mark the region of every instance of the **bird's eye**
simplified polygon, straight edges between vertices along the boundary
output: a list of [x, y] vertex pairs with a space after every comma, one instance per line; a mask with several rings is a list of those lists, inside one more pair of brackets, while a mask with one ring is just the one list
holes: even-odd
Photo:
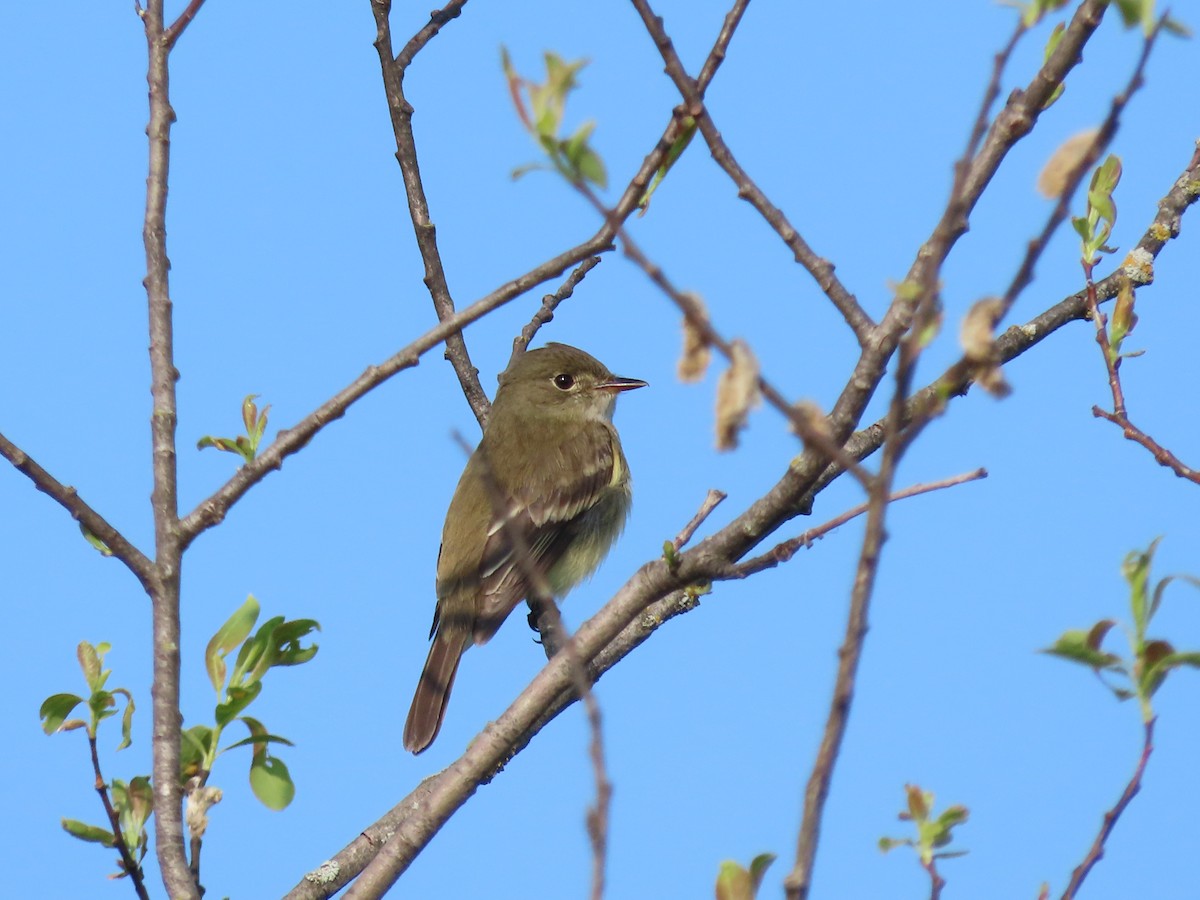
[[573, 376], [567, 373], [561, 373], [553, 377], [553, 382], [558, 389], [565, 391], [570, 390], [575, 384], [575, 380]]

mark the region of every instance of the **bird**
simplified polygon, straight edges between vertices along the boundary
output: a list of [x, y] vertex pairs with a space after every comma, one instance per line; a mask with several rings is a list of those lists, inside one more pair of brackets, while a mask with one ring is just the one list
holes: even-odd
[[502, 374], [482, 439], [470, 457], [448, 507], [436, 569], [436, 603], [430, 635], [432, 641], [404, 728], [404, 748], [417, 755], [430, 746], [440, 730], [461, 657], [471, 644], [486, 644], [517, 605], [530, 596], [548, 593], [558, 599], [596, 570], [623, 529], [632, 501], [629, 468], [612, 418], [618, 393], [648, 386], [643, 380], [615, 376], [592, 355], [564, 343], [551, 343], [516, 357]]

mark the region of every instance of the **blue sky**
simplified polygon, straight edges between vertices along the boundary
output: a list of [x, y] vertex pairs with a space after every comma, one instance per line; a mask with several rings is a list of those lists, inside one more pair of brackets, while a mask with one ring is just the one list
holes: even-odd
[[[944, 865], [949, 897], [1033, 897], [1044, 879], [1057, 896], [1131, 772], [1141, 743], [1136, 707], [1117, 704], [1087, 673], [1034, 652], [1068, 629], [1127, 614], [1120, 559], [1163, 534], [1155, 574], [1200, 570], [1194, 491], [1089, 412], [1110, 399], [1090, 326], [1079, 322], [1006, 368], [1015, 393], [1001, 403], [974, 391], [930, 427], [900, 466], [901, 485], [987, 466], [989, 479], [894, 506], [853, 716], [823, 826], [816, 897], [925, 897], [928, 880], [904, 851], [880, 855], [876, 839], [905, 832], [895, 819], [908, 781], [972, 810], [958, 842], [972, 853]], [[174, 149], [168, 225], [178, 364], [181, 508], [188, 511], [234, 472], [233, 456], [191, 449], [202, 434], [233, 434], [245, 393], [272, 404], [270, 436], [435, 323], [404, 203], [366, 4], [212, 3], [206, 5], [173, 54]], [[268, 614], [319, 619], [321, 651], [309, 666], [273, 673], [253, 712], [297, 745], [281, 752], [299, 788], [290, 809], [274, 814], [252, 799], [238, 751], [222, 758], [212, 780], [226, 792], [204, 843], [204, 881], [211, 897], [276, 897], [455, 755], [535, 674], [544, 660], [519, 615], [485, 648], [467, 654], [439, 742], [418, 759], [401, 751], [402, 722], [425, 654], [441, 519], [464, 460], [451, 434], [478, 435], [452, 372], [436, 351], [370, 395], [256, 488], [191, 549], [184, 563], [184, 716], [202, 723], [215, 701], [201, 662], [208, 636], [252, 592]], [[142, 213], [145, 172], [145, 39], [128, 3], [60, 3], [53, 23], [32, 3], [0, 9], [0, 95], [10, 126], [0, 149], [1, 430], [147, 551], [152, 539]], [[610, 897], [708, 897], [721, 859], [779, 853], [762, 895], [774, 897], [793, 856], [801, 795], [825, 714], [862, 525], [853, 523], [772, 573], [717, 587], [696, 612], [674, 621], [599, 683], [613, 794]], [[871, 312], [879, 315], [937, 218], [983, 87], [1015, 13], [987, 2], [833, 5], [761, 0], [751, 6], [707, 101], [737, 158]], [[542, 51], [589, 60], [567, 118], [597, 120], [594, 143], [620, 187], [655, 143], [678, 98], [631, 6], [470, 4], [415, 63], [407, 79], [424, 179], [452, 292], [460, 307], [596, 231], [596, 216], [553, 175], [508, 176], [537, 153], [512, 111], [498, 60], [504, 44], [522, 73], [540, 76]], [[82, 689], [73, 654], [78, 640], [111, 641], [112, 680], [138, 697], [133, 747], [115, 755], [116, 729], [101, 738], [108, 778], [149, 771], [149, 604], [131, 575], [90, 548], [63, 511], [11, 470], [0, 475], [0, 589], [9, 637], [0, 664], [8, 700], [2, 733], [10, 778], [5, 834], [12, 895], [130, 897], [128, 884], [104, 882], [113, 855], [62, 835], [60, 816], [100, 822], [82, 735], [43, 736], [35, 713], [46, 694]], [[679, 315], [639, 271], [611, 252], [540, 336], [578, 345], [651, 388], [623, 398], [616, 416], [635, 481], [635, 509], [624, 538], [600, 572], [565, 602], [567, 622], [579, 624], [689, 519], [710, 486], [730, 494], [701, 533], [722, 525], [775, 482], [799, 447], [776, 412], [759, 409], [734, 454], [712, 448], [713, 370], [699, 386], [678, 383]], [[828, 406], [846, 381], [856, 346], [828, 302], [696, 141], [631, 232], [674, 282], [703, 295], [718, 330], [752, 344], [768, 378], [790, 396]], [[582, 897], [591, 871], [583, 816], [592, 793], [582, 712], [569, 710], [447, 824], [396, 887], [396, 897]], [[946, 328], [919, 367], [921, 384], [958, 356], [957, 322], [975, 299], [1003, 290], [1050, 208], [1032, 185], [1054, 146], [1100, 120], [1141, 48], [1112, 15], [1036, 132], [1013, 151], [943, 273]], [[1089, 881], [1086, 897], [1170, 896], [1197, 882], [1196, 677], [1183, 672], [1159, 693], [1158, 745], [1142, 788]], [[1122, 369], [1133, 419], [1194, 465], [1200, 457], [1194, 395], [1200, 258], [1190, 218], [1162, 255], [1131, 344], [1149, 351]], [[1113, 243], [1128, 250], [1193, 152], [1200, 60], [1194, 42], [1161, 40], [1113, 148], [1125, 160]], [[1082, 286], [1075, 240], [1063, 230], [1011, 317], [1018, 324]], [[488, 390], [544, 290], [467, 329], [467, 339]], [[656, 3], [686, 64], [695, 72], [722, 22], [723, 4]], [[1156, 629], [1185, 648], [1200, 646], [1200, 597], [1172, 587]], [[787, 537], [862, 500], [858, 486], [836, 484]], [[1017, 52], [1002, 95], [1031, 76], [1050, 28], [1044, 24]], [[422, 5], [393, 14], [397, 45], [425, 21]]]

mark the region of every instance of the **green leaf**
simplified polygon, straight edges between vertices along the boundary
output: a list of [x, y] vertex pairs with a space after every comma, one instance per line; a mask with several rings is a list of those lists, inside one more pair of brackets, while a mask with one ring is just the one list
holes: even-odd
[[1148, 601], [1147, 591], [1150, 569], [1154, 553], [1161, 538], [1156, 538], [1145, 552], [1134, 551], [1128, 554], [1122, 564], [1122, 574], [1130, 586], [1130, 604], [1137, 640], [1139, 644], [1143, 641], [1149, 623], [1152, 604]]
[[114, 779], [111, 788], [113, 806], [118, 813], [122, 835], [128, 848], [133, 851], [146, 845], [145, 826], [153, 810], [153, 793], [149, 778], [145, 776], [136, 776], [127, 785], [119, 779]]
[[295, 793], [295, 786], [285, 765], [282, 760], [264, 754], [261, 759], [255, 759], [251, 766], [249, 776], [250, 784], [255, 795], [262, 803], [270, 809], [277, 811], [285, 809], [293, 800]]
[[260, 682], [256, 682], [243, 686], [231, 685], [227, 691], [227, 698], [225, 702], [217, 705], [215, 712], [215, 720], [218, 728], [223, 728], [237, 717], [260, 693], [262, 686]]
[[1167, 576], [1159, 581], [1155, 588], [1151, 602], [1148, 618], [1153, 618], [1157, 611], [1161, 603], [1163, 595], [1167, 586], [1174, 581], [1181, 581], [1194, 587], [1200, 590], [1200, 579], [1190, 575], [1181, 574]]
[[1091, 650], [1098, 651], [1109, 631], [1115, 626], [1116, 622], [1111, 619], [1106, 619], [1098, 622], [1091, 628], [1087, 634], [1086, 643]]
[[1044, 648], [1041, 652], [1086, 665], [1094, 669], [1114, 669], [1119, 665], [1120, 657], [1094, 649], [1090, 644], [1092, 631], [1076, 630], [1068, 630], [1061, 635], [1052, 647]]
[[85, 841], [101, 844], [106, 847], [111, 848], [115, 846], [116, 842], [115, 836], [110, 830], [71, 819], [63, 818], [61, 822], [63, 829], [73, 836]]
[[1184, 23], [1166, 14], [1163, 19], [1163, 26], [1164, 30], [1177, 37], [1184, 38], [1191, 38], [1193, 35], [1191, 28]]
[[915, 822], [922, 822], [928, 818], [933, 800], [933, 795], [925, 792], [915, 785], [906, 785], [907, 809], [907, 816]]
[[94, 646], [86, 641], [81, 641], [77, 648], [77, 657], [89, 688], [93, 692], [101, 690], [110, 673], [102, 669], [103, 656], [112, 648], [106, 641]]
[[185, 781], [203, 770], [208, 770], [215, 755], [213, 751], [213, 730], [205, 725], [196, 725], [181, 732], [181, 781]]
[[717, 900], [753, 900], [754, 896], [753, 882], [750, 873], [738, 863], [727, 860], [721, 863], [716, 884], [715, 892]]
[[[1056, 24], [1049, 37], [1044, 51], [1043, 62], [1048, 61], [1060, 42], [1065, 32], [1065, 22]], [[1043, 109], [1047, 109], [1057, 101], [1065, 89], [1065, 83], [1059, 83], [1054, 89], [1051, 94], [1043, 103]], [[1040, 11], [1038, 16], [1040, 19]]]
[[602, 190], [607, 189], [607, 177], [605, 165], [599, 155], [589, 147], [584, 147], [580, 153], [576, 168], [579, 175], [585, 180], [594, 184]]
[[122, 740], [117, 749], [119, 751], [131, 745], [131, 733], [132, 719], [135, 708], [134, 700], [131, 694], [127, 689], [121, 688], [116, 688], [113, 693], [123, 695], [126, 700], [125, 710], [122, 719]]
[[314, 644], [305, 647], [299, 642], [314, 631], [320, 631], [320, 623], [313, 619], [298, 619], [285, 622], [274, 630], [273, 636], [276, 652], [272, 666], [292, 666], [304, 664], [312, 659], [318, 651], [318, 645]]
[[257, 407], [254, 401], [260, 395], [254, 394], [250, 394], [244, 398], [242, 406], [242, 417], [246, 435], [252, 436], [255, 430], [258, 413]]
[[264, 745], [273, 743], [277, 743], [286, 746], [295, 746], [293, 742], [281, 736], [266, 734], [260, 734], [245, 738], [232, 744], [227, 747], [223, 748], [222, 753], [242, 746], [247, 746]]
[[88, 705], [92, 715], [92, 721], [96, 724], [115, 714], [116, 702], [111, 692], [105, 691], [95, 691], [88, 699]]
[[698, 128], [695, 118], [686, 115], [682, 120], [682, 124], [678, 135], [672, 143], [663, 160], [646, 190], [637, 203], [642, 215], [647, 210], [651, 198], [669, 171], [691, 142]]
[[98, 537], [81, 522], [79, 525], [80, 530], [85, 539], [97, 550], [104, 556], [108, 557], [112, 556], [112, 552], [105, 542]]
[[760, 887], [764, 876], [767, 870], [777, 857], [772, 853], [762, 853], [755, 857], [751, 862], [749, 871], [753, 884], [753, 888], [756, 894]]
[[47, 735], [53, 734], [63, 728], [64, 723], [67, 718], [79, 704], [83, 703], [83, 698], [74, 694], [60, 693], [49, 696], [42, 704], [39, 711], [43, 730]]
[[284, 622], [284, 616], [275, 616], [264, 622], [251, 640], [247, 642], [238, 658], [235, 674], [249, 684], [261, 679], [274, 663], [276, 657], [278, 644], [274, 638], [274, 633]]
[[241, 644], [249, 634], [258, 617], [260, 608], [256, 599], [251, 594], [240, 608], [226, 621], [210, 640], [206, 649], [205, 657], [206, 667], [212, 684], [219, 697], [225, 684], [226, 671], [225, 656], [234, 648]]

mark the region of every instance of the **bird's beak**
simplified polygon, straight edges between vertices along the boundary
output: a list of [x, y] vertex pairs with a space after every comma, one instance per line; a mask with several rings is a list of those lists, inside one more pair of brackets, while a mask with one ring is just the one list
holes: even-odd
[[612, 392], [613, 394], [648, 386], [648, 383], [643, 380], [613, 376], [608, 380], [595, 385], [595, 389]]

